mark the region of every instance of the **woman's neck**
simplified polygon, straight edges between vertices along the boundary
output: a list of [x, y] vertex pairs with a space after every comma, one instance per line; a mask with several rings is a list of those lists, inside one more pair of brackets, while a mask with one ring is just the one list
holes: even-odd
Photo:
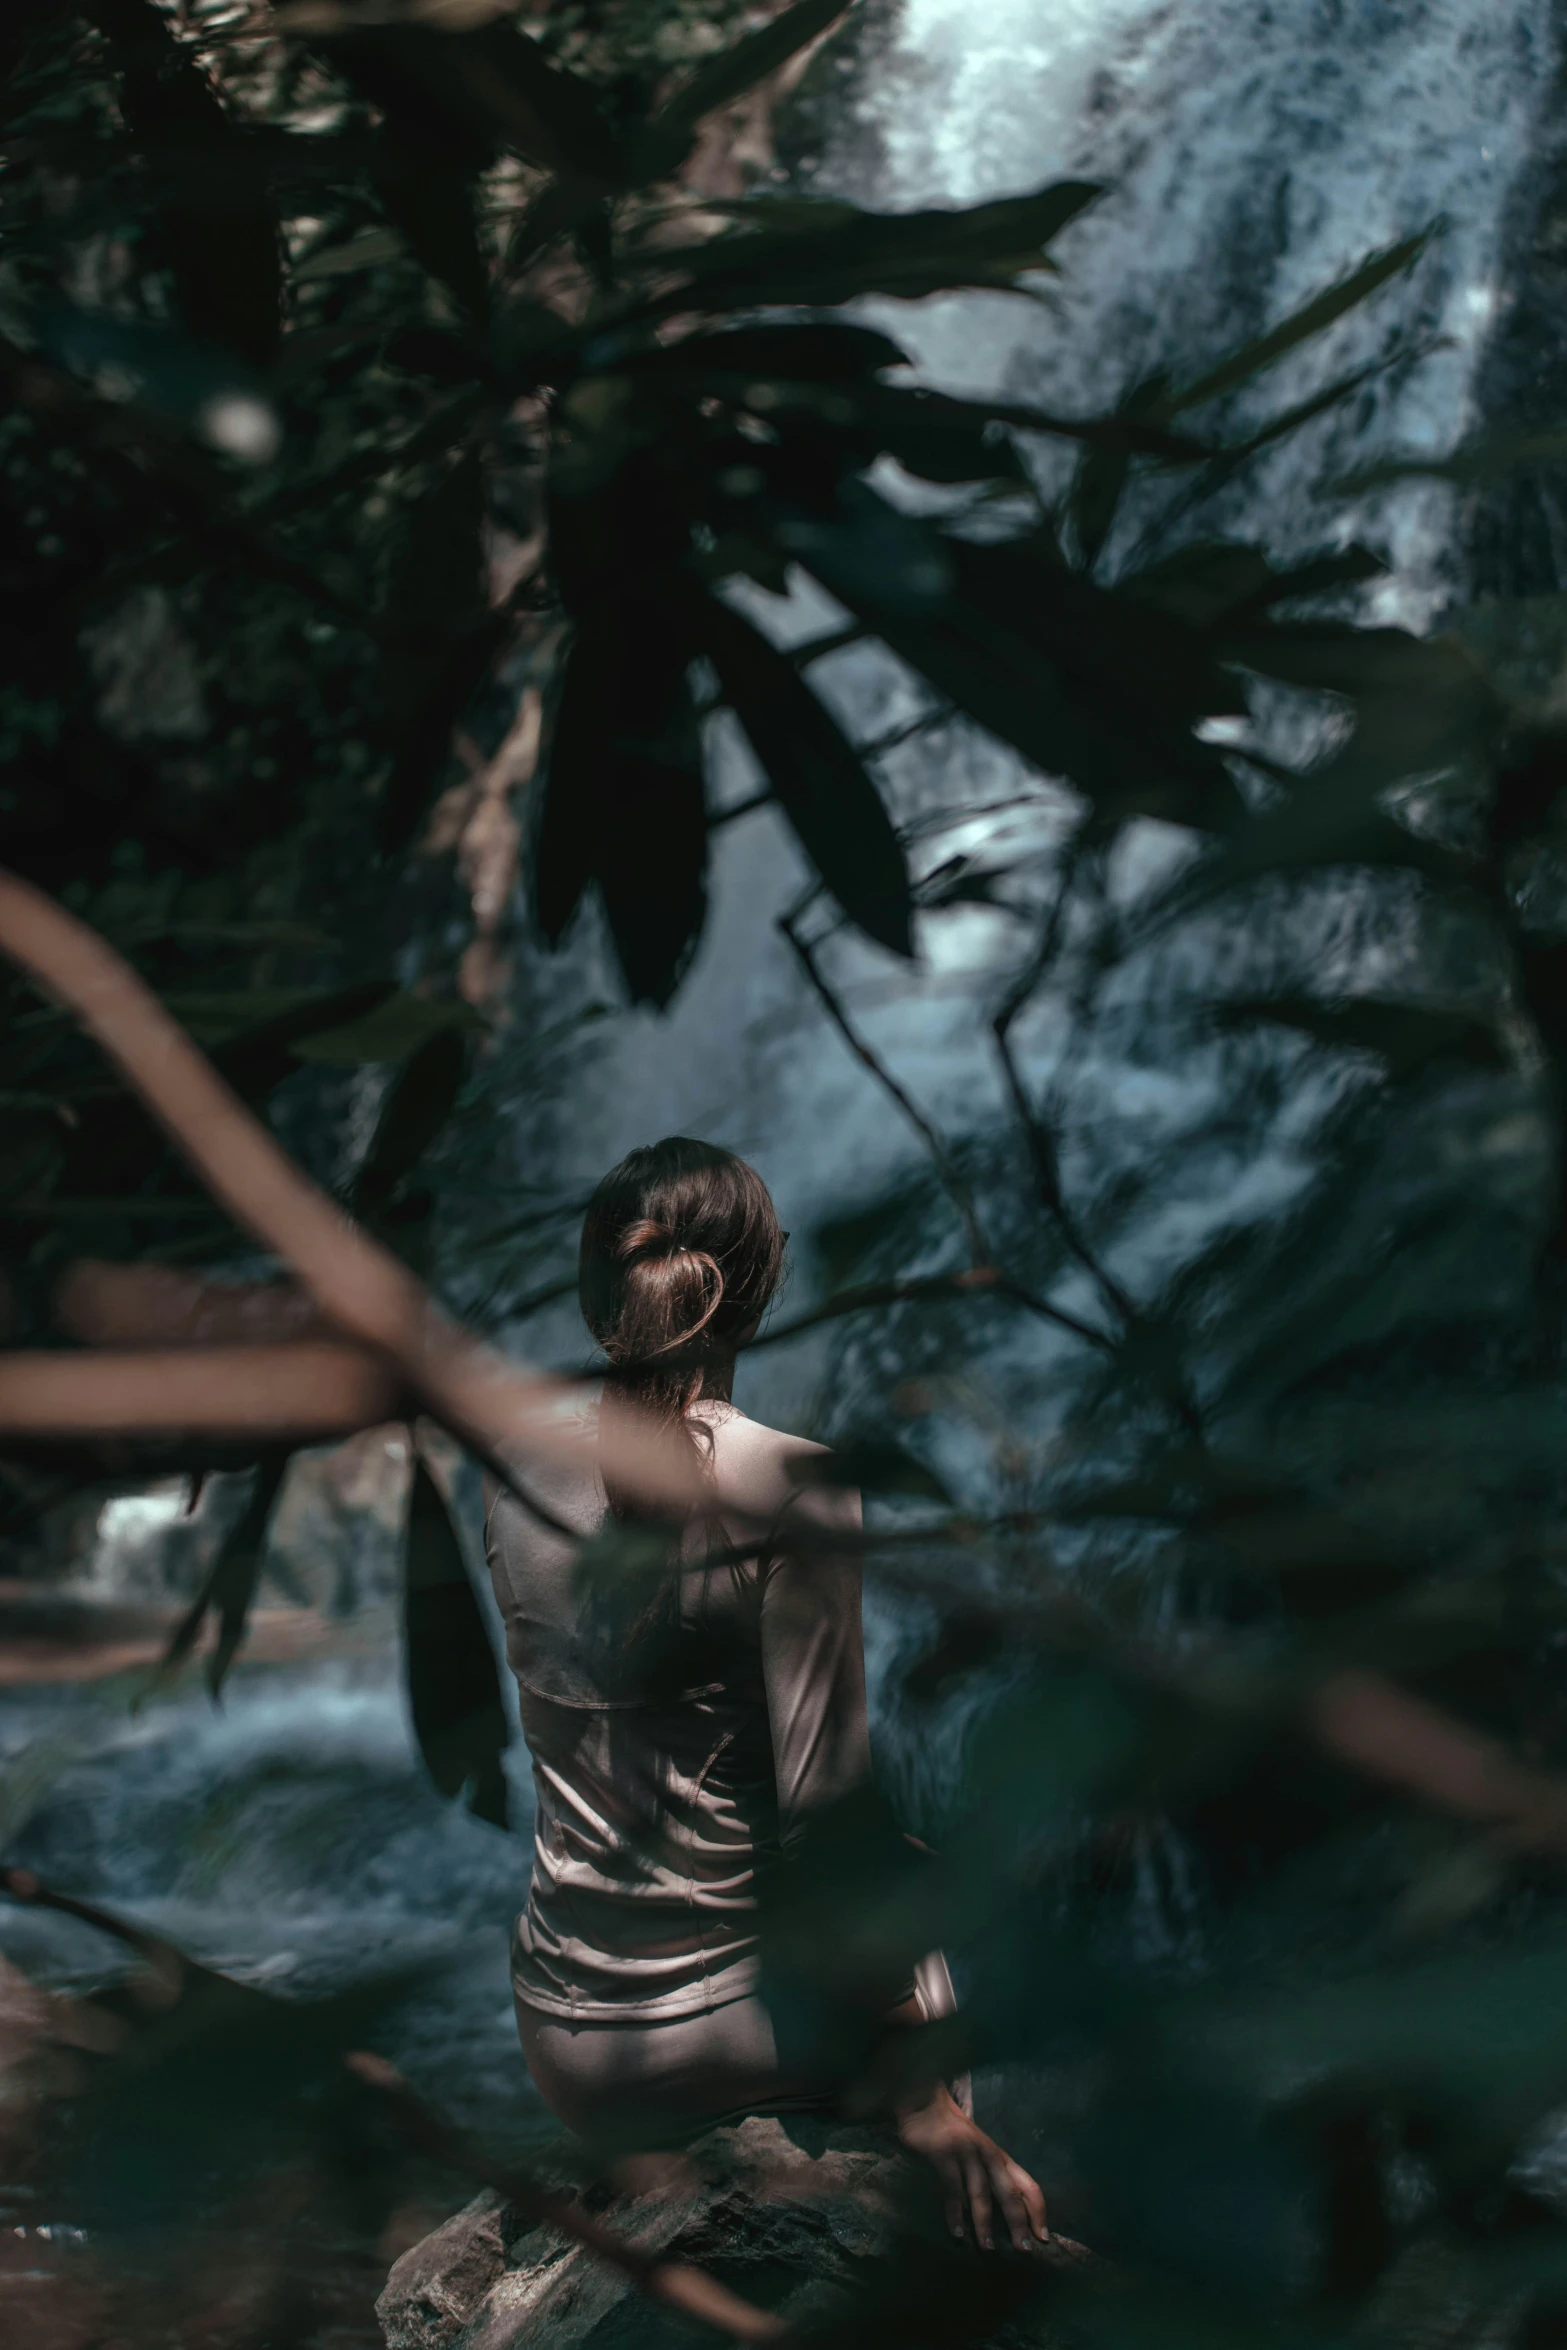
[[733, 1353], [715, 1357], [704, 1364], [699, 1387], [694, 1403], [731, 1402], [736, 1363]]

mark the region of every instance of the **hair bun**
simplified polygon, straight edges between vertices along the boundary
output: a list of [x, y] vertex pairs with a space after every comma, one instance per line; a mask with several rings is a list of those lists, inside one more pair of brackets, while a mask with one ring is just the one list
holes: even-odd
[[674, 1235], [667, 1226], [651, 1218], [644, 1218], [627, 1226], [619, 1238], [615, 1254], [627, 1264], [639, 1258], [671, 1253], [675, 1246]]

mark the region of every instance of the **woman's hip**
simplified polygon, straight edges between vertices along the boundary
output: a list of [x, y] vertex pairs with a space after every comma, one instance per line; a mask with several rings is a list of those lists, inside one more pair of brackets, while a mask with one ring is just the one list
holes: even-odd
[[783, 2064], [769, 2013], [759, 1996], [751, 1994], [694, 2014], [575, 2019], [544, 2012], [518, 1996], [516, 2010], [523, 2049], [536, 2086], [550, 2109], [575, 2133], [611, 2150], [640, 2150], [673, 2144], [746, 2113], [827, 2107], [834, 2099], [830, 2080]]

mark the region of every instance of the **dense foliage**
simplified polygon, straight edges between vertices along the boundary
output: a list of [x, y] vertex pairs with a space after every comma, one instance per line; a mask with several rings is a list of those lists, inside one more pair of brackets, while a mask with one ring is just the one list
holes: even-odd
[[[1560, 2321], [1562, 2239], [1532, 2159], [1567, 2090], [1561, 2011], [1561, 1340], [1567, 1253], [1559, 611], [1489, 607], [1427, 640], [1352, 617], [1378, 560], [1331, 530], [1305, 563], [1194, 535], [1206, 495], [1367, 380], [1362, 367], [1234, 432], [1231, 397], [1419, 262], [1414, 237], [1183, 384], [1152, 377], [1097, 419], [922, 389], [887, 325], [888, 303], [977, 287], [1027, 298], [1095, 189], [1075, 182], [967, 209], [884, 216], [821, 197], [703, 188], [697, 134], [843, 15], [811, 0], [755, 23], [654, 8], [556, 13], [304, 1], [262, 22], [224, 7], [28, 0], [4, 26], [4, 717], [0, 855], [97, 925], [278, 1125], [376, 1072], [379, 1119], [323, 1172], [360, 1216], [422, 1263], [434, 1204], [420, 1168], [463, 1092], [479, 1022], [450, 957], [397, 986], [441, 888], [411, 854], [469, 744], [488, 758], [542, 691], [545, 750], [525, 805], [530, 918], [557, 942], [596, 895], [629, 999], [667, 1005], [701, 936], [716, 804], [709, 713], [737, 721], [816, 878], [785, 931], [826, 1012], [908, 1121], [926, 1170], [821, 1236], [853, 1357], [903, 1419], [848, 1429], [843, 1468], [881, 1498], [878, 1562], [920, 1626], [898, 1701], [929, 1734], [971, 1720], [935, 1863], [891, 1859], [878, 1822], [844, 1820], [773, 1931], [774, 1989], [868, 2027], [888, 1976], [935, 1942], [955, 1949], [971, 1985], [963, 2019], [904, 2053], [1041, 2067], [1085, 2220], [1125, 2264], [1113, 2296], [1076, 2288], [1074, 2322], [1124, 2338], [1292, 2321], [1324, 2343], [1439, 2269], [1450, 2298], [1527, 2304], [1541, 2342]], [[237, 1236], [69, 1020], [15, 978], [0, 1035], [0, 1226], [15, 1341], [104, 1338], [82, 1307], [81, 1259], [233, 1273]], [[1062, 794], [1072, 822], [1053, 858], [924, 861], [810, 671], [863, 640]], [[1024, 945], [987, 1023], [1011, 1123], [948, 1138], [854, 1026], [822, 959], [838, 929], [907, 958], [925, 918], [966, 902], [1010, 912]], [[1200, 1102], [1182, 1176], [1222, 1187], [1246, 1136], [1292, 1112], [1304, 1170], [1268, 1216], [1207, 1217], [1196, 1247], [1135, 1238], [1172, 1174], [1078, 1119], [1085, 1061], [1114, 1029]], [[497, 1814], [502, 1723], [461, 1558], [435, 1479], [419, 1473], [407, 1539], [414, 1714], [436, 1783]], [[108, 1458], [85, 1426], [71, 1448], [5, 1447], [11, 1525], [80, 1478], [255, 1456], [190, 1441]], [[185, 1633], [219, 1613], [216, 1682], [240, 1641], [283, 1460], [271, 1453]], [[1118, 1895], [1161, 1876], [1197, 1884], [1201, 1922], [1142, 1949], [1104, 1925]], [[803, 574], [840, 617], [789, 653], [768, 617]], [[1127, 887], [1117, 857], [1156, 826], [1176, 844], [1154, 881]], [[991, 1449], [989, 1486], [945, 1472], [955, 1425]], [[1044, 1005], [1056, 1023], [1048, 1085], [1024, 1042]], [[1074, 454], [1059, 497], [1040, 452]]]

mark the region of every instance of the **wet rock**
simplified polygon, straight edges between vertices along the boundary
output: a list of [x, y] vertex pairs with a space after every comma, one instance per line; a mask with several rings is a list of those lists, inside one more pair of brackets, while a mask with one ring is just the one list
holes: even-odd
[[[697, 2266], [739, 2295], [803, 2330], [823, 2329], [853, 2339], [900, 2308], [916, 2313], [934, 2339], [1019, 2345], [1046, 2340], [1050, 2285], [1089, 2257], [1063, 2241], [1035, 2255], [979, 2254], [945, 2237], [929, 2176], [880, 2131], [839, 2127], [809, 2117], [757, 2117], [708, 2134], [682, 2157], [648, 2158], [619, 2170], [617, 2188], [587, 2185], [563, 2163], [545, 2183], [580, 2196], [584, 2208], [644, 2256]], [[377, 2308], [389, 2350], [574, 2350], [591, 2339], [595, 2350], [648, 2350], [694, 2339], [690, 2324], [639, 2295], [630, 2278], [550, 2227], [529, 2226], [500, 2197], [488, 2191], [405, 2254], [393, 2268]], [[955, 2323], [943, 2330], [942, 2308], [949, 2303]]]

